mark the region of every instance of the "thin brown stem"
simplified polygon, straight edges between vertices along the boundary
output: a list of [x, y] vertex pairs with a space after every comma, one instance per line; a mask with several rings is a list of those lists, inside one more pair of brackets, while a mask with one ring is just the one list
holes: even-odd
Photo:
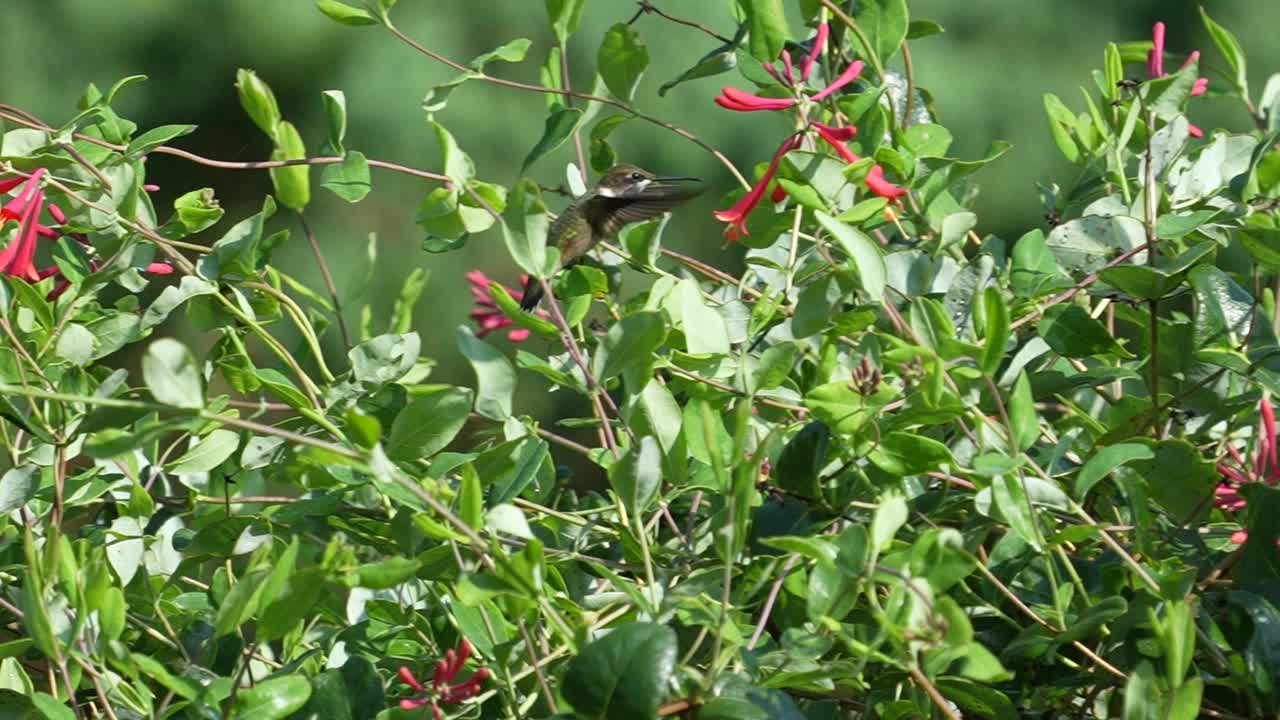
[[298, 218], [321, 273], [322, 278], [334, 307], [334, 312], [339, 329], [342, 336], [345, 350], [349, 351], [353, 344], [343, 314], [341, 302], [332, 276], [327, 263], [321, 250], [316, 236], [302, 212], [297, 212]]
[[1046, 309], [1072, 298], [1076, 293], [1092, 284], [1098, 280], [1101, 272], [1121, 264], [1149, 248], [1149, 243], [1144, 243], [1123, 253], [1110, 261], [1102, 267], [1088, 275], [1071, 288], [1067, 289], [1051, 298], [1033, 312], [1011, 323], [1010, 328], [1015, 329], [1042, 316]]
[[638, 0], [641, 13], [657, 15], [671, 22], [696, 29], [714, 38], [723, 43], [728, 44], [734, 41], [730, 38], [726, 37], [716, 32], [707, 26], [701, 23], [673, 16], [663, 11], [655, 6], [647, 0]]
[[411, 38], [392, 25], [387, 25], [388, 30], [401, 41], [422, 54], [455, 70], [467, 73], [471, 78], [510, 88], [543, 94], [552, 94], [568, 96], [592, 102], [598, 102], [624, 111], [640, 119], [664, 128], [694, 143], [712, 155], [724, 165], [744, 188], [749, 188], [750, 184], [725, 155], [695, 135], [679, 127], [655, 117], [638, 111], [628, 104], [614, 99], [566, 89], [551, 88], [494, 77], [467, 67], [427, 48]]

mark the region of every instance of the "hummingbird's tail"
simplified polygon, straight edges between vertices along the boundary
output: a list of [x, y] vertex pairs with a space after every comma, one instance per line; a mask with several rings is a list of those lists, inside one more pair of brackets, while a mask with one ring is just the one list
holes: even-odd
[[537, 307], [544, 295], [544, 291], [541, 283], [536, 279], [531, 277], [526, 282], [520, 304], [521, 309], [526, 312], [531, 312]]

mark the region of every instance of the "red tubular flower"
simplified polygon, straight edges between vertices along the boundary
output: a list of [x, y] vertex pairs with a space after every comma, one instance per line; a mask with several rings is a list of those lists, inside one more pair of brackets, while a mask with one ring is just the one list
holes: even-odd
[[794, 106], [798, 101], [794, 98], [767, 98], [759, 96], [731, 87], [723, 87], [721, 95], [713, 99], [717, 104], [727, 109], [740, 112], [769, 111], [781, 110]]
[[821, 54], [825, 46], [829, 33], [829, 28], [827, 22], [823, 22], [819, 24], [810, 52], [802, 63], [801, 70], [801, 80], [806, 81], [809, 77], [813, 67], [817, 59]]
[[[1164, 22], [1156, 22], [1153, 28], [1153, 49], [1148, 53], [1147, 62], [1147, 67], [1149, 78], [1154, 79], [1166, 76], [1163, 64], [1163, 58], [1165, 46], [1165, 34], [1166, 28]], [[1202, 95], [1208, 91], [1208, 78], [1200, 77], [1195, 80], [1190, 96], [1194, 97]], [[1184, 69], [1192, 63], [1198, 61], [1200, 54], [1198, 50], [1191, 52], [1180, 68]], [[1193, 137], [1200, 138], [1204, 136], [1203, 130], [1193, 124], [1189, 124], [1188, 133]]]
[[[478, 329], [477, 336], [482, 337], [494, 331], [513, 325], [513, 321], [500, 310], [493, 298], [491, 289], [492, 281], [482, 271], [474, 270], [465, 274], [470, 285], [469, 289], [477, 306], [469, 314], [470, 318], [476, 322]], [[531, 333], [528, 329], [517, 328], [509, 331], [506, 336], [513, 342], [521, 342], [529, 338]], [[517, 301], [522, 300], [522, 293], [504, 285], [504, 289]], [[547, 317], [546, 312], [540, 310], [536, 313], [540, 317]], [[521, 280], [522, 286], [528, 282], [527, 276], [522, 276]]]
[[848, 149], [846, 142], [856, 135], [856, 126], [850, 126], [835, 128], [819, 122], [812, 122], [811, 124], [820, 136], [848, 162], [853, 163], [858, 161], [859, 157]]
[[785, 154], [799, 145], [801, 139], [799, 135], [792, 135], [778, 149], [761, 179], [740, 200], [727, 210], [719, 210], [714, 213], [716, 219], [728, 223], [725, 234], [730, 241], [735, 241], [742, 235], [749, 234], [745, 225], [746, 218], [761, 200], [765, 191], [776, 173], [778, 165]]
[[[1280, 478], [1280, 462], [1276, 462], [1280, 450], [1277, 446], [1277, 427], [1274, 409], [1269, 399], [1264, 397], [1259, 404], [1259, 413], [1261, 417], [1261, 425], [1257, 444], [1251, 461], [1247, 461], [1233, 445], [1227, 443], [1226, 448], [1231, 460], [1218, 462], [1217, 469], [1223, 479], [1215, 489], [1213, 499], [1213, 506], [1228, 513], [1238, 512], [1247, 506], [1247, 502], [1239, 492], [1240, 487], [1249, 482], [1262, 482], [1273, 486]], [[1247, 540], [1248, 532], [1240, 529], [1231, 536], [1232, 542], [1239, 544]]]
[[906, 193], [905, 189], [896, 186], [883, 178], [883, 169], [881, 165], [877, 164], [872, 166], [866, 177], [865, 181], [868, 189], [878, 196], [893, 200]]
[[472, 645], [464, 637], [456, 652], [450, 649], [444, 657], [436, 663], [430, 688], [424, 687], [407, 667], [401, 667], [398, 672], [400, 680], [414, 690], [417, 695], [399, 700], [399, 707], [408, 712], [429, 704], [432, 709], [432, 716], [438, 720], [442, 715], [440, 704], [456, 704], [479, 694], [484, 682], [490, 676], [487, 668], [481, 667], [469, 677], [458, 683], [453, 682], [472, 652]]
[[863, 61], [859, 60], [850, 64], [834, 81], [821, 91], [813, 96], [811, 100], [819, 101], [825, 98], [852, 82], [860, 73], [864, 66]]
[[1150, 78], [1164, 77], [1163, 64], [1163, 59], [1166, 25], [1162, 22], [1156, 22], [1153, 28], [1153, 49], [1148, 53], [1147, 62], [1148, 73]]
[[795, 77], [794, 66], [789, 52], [784, 48], [781, 52], [781, 58], [783, 62], [783, 71], [787, 80], [789, 85], [794, 85], [796, 81]]

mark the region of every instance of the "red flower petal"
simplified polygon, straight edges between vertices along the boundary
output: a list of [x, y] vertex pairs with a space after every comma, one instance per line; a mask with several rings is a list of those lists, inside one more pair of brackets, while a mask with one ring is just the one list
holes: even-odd
[[1165, 24], [1157, 21], [1153, 27], [1153, 48], [1148, 54], [1148, 62], [1147, 60], [1149, 78], [1156, 78], [1164, 76], [1163, 61], [1165, 34]]
[[[857, 162], [858, 156], [846, 147], [845, 141], [856, 133], [856, 129], [852, 126], [845, 128], [832, 128], [821, 123], [810, 123], [822, 138], [830, 145], [849, 163]], [[851, 132], [843, 132], [847, 129]]]
[[1204, 134], [1203, 130], [1197, 126], [1193, 124], [1189, 124], [1188, 129], [1188, 134], [1193, 137], [1198, 138], [1202, 138]]
[[813, 96], [813, 101], [820, 101], [840, 89], [854, 80], [862, 70], [864, 65], [862, 61], [858, 60], [850, 64], [840, 76], [833, 82], [820, 92]]
[[424, 692], [425, 688], [416, 678], [407, 666], [401, 666], [398, 671], [400, 680], [411, 687], [416, 691], [420, 692]]
[[[797, 103], [796, 98], [768, 98], [755, 95], [732, 87], [727, 86], [722, 89], [722, 93], [715, 102], [728, 109], [743, 111], [769, 111], [785, 109], [791, 107]], [[722, 97], [726, 102], [721, 102]]]
[[720, 221], [730, 223], [730, 227], [726, 229], [726, 237], [732, 241], [744, 234], [749, 234], [745, 226], [745, 219], [760, 201], [766, 189], [776, 173], [778, 164], [784, 155], [800, 143], [800, 135], [793, 135], [785, 141], [778, 149], [761, 179], [736, 203], [729, 209], [715, 211], [714, 216]]
[[801, 70], [801, 81], [807, 80], [817, 59], [821, 55], [828, 37], [829, 31], [828, 23], [824, 22], [819, 24], [810, 52], [802, 63]]
[[160, 275], [167, 275], [173, 273], [174, 269], [170, 264], [162, 262], [149, 263], [145, 270], [146, 273]]
[[781, 57], [783, 61], [783, 67], [785, 75], [790, 85], [795, 85], [795, 80], [794, 67], [790, 53], [785, 48], [781, 52]]
[[883, 167], [878, 164], [873, 166], [866, 177], [865, 182], [869, 190], [879, 196], [892, 200], [906, 193], [906, 190], [898, 187], [883, 178]]

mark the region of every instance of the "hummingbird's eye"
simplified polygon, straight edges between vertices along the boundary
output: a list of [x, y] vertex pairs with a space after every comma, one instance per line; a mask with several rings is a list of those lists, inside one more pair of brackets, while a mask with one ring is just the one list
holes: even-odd
[[644, 179], [644, 177], [641, 173], [637, 172], [633, 172], [630, 177], [631, 180], [638, 182]]

